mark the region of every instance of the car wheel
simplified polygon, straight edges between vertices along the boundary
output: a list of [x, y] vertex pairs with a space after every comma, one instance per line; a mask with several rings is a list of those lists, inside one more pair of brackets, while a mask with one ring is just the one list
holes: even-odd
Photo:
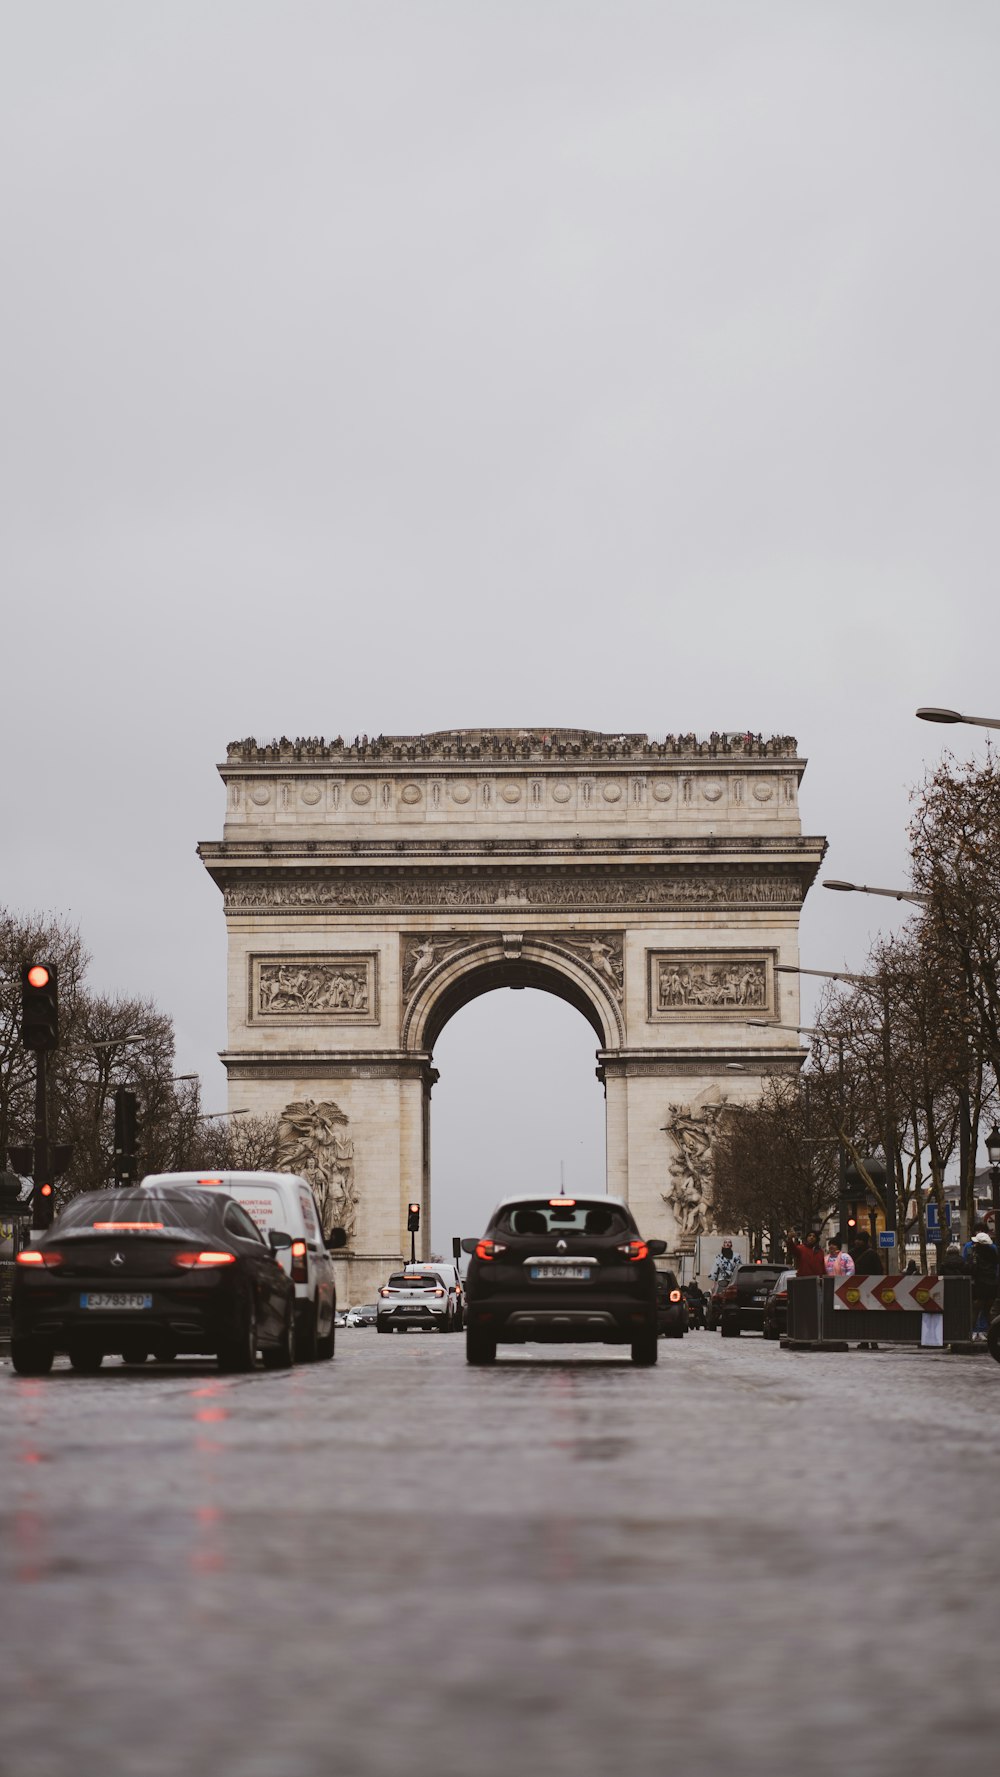
[[27, 1376], [40, 1376], [51, 1372], [54, 1359], [54, 1348], [43, 1341], [30, 1338], [14, 1338], [11, 1343], [11, 1358], [13, 1369], [17, 1374]]
[[634, 1365], [646, 1367], [656, 1365], [658, 1358], [658, 1341], [656, 1333], [644, 1333], [631, 1341], [631, 1360]]
[[380, 1334], [387, 1334], [395, 1331], [393, 1325], [385, 1320], [377, 1320], [376, 1325], [376, 1331]]
[[471, 1365], [481, 1366], [494, 1364], [496, 1357], [497, 1345], [495, 1340], [468, 1326], [466, 1332], [466, 1352], [467, 1362]]
[[100, 1370], [103, 1360], [103, 1353], [86, 1346], [70, 1346], [68, 1354], [72, 1368], [76, 1371], [83, 1374], [95, 1374]]
[[154, 1362], [164, 1364], [175, 1362], [178, 1355], [177, 1348], [174, 1346], [165, 1345], [154, 1350]]
[[318, 1353], [316, 1307], [312, 1304], [307, 1306], [300, 1317], [297, 1332], [297, 1359], [299, 1363], [313, 1363], [317, 1361]]
[[295, 1324], [294, 1309], [290, 1307], [280, 1342], [276, 1346], [262, 1349], [262, 1362], [265, 1369], [272, 1370], [291, 1368], [295, 1361]]
[[764, 1339], [773, 1340], [779, 1339], [779, 1334], [776, 1328], [764, 1327], [763, 1332]]
[[257, 1332], [256, 1315], [252, 1309], [244, 1316], [241, 1328], [220, 1346], [217, 1355], [218, 1369], [225, 1373], [244, 1373], [252, 1370], [256, 1364]]
[[446, 1314], [442, 1320], [437, 1330], [444, 1334], [452, 1332], [452, 1324]]
[[336, 1328], [332, 1319], [328, 1334], [317, 1342], [317, 1355], [320, 1360], [325, 1361], [333, 1358], [335, 1351], [335, 1342]]
[[135, 1345], [129, 1344], [124, 1347], [121, 1353], [122, 1362], [128, 1365], [144, 1365], [147, 1361], [149, 1355], [148, 1348], [142, 1345]]
[[721, 1324], [721, 1332], [723, 1337], [740, 1337], [740, 1325], [738, 1316], [724, 1315]]

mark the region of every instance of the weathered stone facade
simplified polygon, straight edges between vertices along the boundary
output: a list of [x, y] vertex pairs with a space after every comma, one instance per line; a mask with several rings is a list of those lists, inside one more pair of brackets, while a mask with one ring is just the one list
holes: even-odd
[[713, 736], [709, 743], [568, 731], [465, 731], [354, 742], [234, 742], [221, 769], [229, 800], [223, 840], [199, 851], [223, 895], [229, 936], [229, 1038], [225, 1059], [235, 1103], [283, 1116], [284, 1148], [303, 1152], [351, 1234], [347, 1294], [358, 1300], [403, 1253], [406, 1203], [429, 1198], [432, 1050], [443, 1025], [468, 999], [501, 986], [539, 986], [575, 1004], [594, 1028], [606, 1094], [608, 1187], [630, 1198], [643, 1230], [677, 1243], [707, 1224], [713, 1136], [726, 1107], [756, 1092], [761, 1075], [800, 1065], [797, 980], [774, 965], [797, 962], [798, 915], [826, 842], [801, 835], [797, 798], [804, 765], [791, 738]]

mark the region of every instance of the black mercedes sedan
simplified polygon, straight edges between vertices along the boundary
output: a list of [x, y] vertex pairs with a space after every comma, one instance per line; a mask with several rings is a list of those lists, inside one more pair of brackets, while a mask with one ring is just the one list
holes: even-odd
[[272, 1230], [266, 1242], [248, 1214], [235, 1200], [215, 1191], [173, 1186], [88, 1193], [72, 1200], [43, 1235], [18, 1255], [14, 1270], [11, 1353], [14, 1370], [23, 1375], [47, 1374], [57, 1353], [67, 1353], [74, 1370], [96, 1373], [106, 1355], [119, 1354], [129, 1363], [143, 1363], [151, 1355], [166, 1362], [181, 1354], [214, 1354], [222, 1371], [251, 1370], [260, 1349], [265, 1368], [285, 1368], [294, 1362], [294, 1286], [276, 1259], [276, 1251], [291, 1242], [289, 1235]]
[[596, 1341], [630, 1346], [633, 1364], [655, 1365], [658, 1353], [656, 1274], [652, 1259], [667, 1250], [663, 1240], [643, 1241], [626, 1202], [610, 1196], [589, 1198], [524, 1196], [507, 1198], [497, 1205], [483, 1238], [462, 1240], [463, 1249], [472, 1255], [466, 1283], [466, 1355], [470, 1365], [492, 1364], [500, 1343]]

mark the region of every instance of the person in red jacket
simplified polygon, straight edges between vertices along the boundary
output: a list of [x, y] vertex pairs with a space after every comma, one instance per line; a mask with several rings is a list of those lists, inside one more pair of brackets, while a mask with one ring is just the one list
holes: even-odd
[[789, 1228], [786, 1235], [790, 1259], [795, 1263], [797, 1277], [805, 1277], [814, 1276], [825, 1277], [826, 1273], [825, 1259], [819, 1241], [819, 1236], [813, 1229], [806, 1233], [804, 1242], [800, 1242], [795, 1231]]

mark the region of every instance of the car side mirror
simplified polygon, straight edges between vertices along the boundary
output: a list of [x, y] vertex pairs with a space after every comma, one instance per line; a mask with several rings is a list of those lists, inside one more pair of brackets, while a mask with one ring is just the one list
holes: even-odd
[[326, 1244], [327, 1250], [332, 1251], [344, 1248], [347, 1244], [347, 1232], [341, 1225], [330, 1230], [326, 1238]]
[[292, 1236], [285, 1231], [271, 1228], [268, 1232], [268, 1243], [272, 1251], [284, 1250], [290, 1248], [292, 1244]]
[[665, 1240], [661, 1239], [653, 1239], [646, 1242], [648, 1253], [651, 1257], [661, 1256], [667, 1252], [667, 1244]]
[[461, 1240], [461, 1250], [467, 1254], [474, 1255], [479, 1241], [479, 1237], [466, 1237]]

